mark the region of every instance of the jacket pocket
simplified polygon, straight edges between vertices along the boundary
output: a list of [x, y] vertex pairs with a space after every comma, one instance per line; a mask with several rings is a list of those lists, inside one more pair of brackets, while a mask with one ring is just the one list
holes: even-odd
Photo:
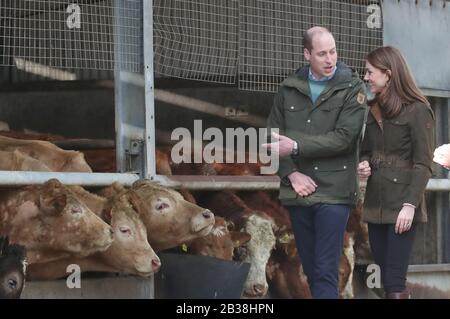
[[389, 180], [391, 183], [396, 184], [403, 184], [408, 185], [411, 183], [412, 173], [411, 171], [402, 170], [396, 169], [391, 169], [393, 168], [389, 169], [383, 169], [381, 170], [381, 174], [384, 178], [385, 180]]
[[345, 102], [346, 101], [342, 98], [335, 98], [331, 97], [321, 105], [319, 105], [319, 109], [325, 112], [328, 112], [337, 111], [341, 109]]
[[306, 109], [307, 109], [307, 105], [303, 104], [291, 103], [293, 104], [285, 104], [284, 107], [285, 112], [289, 113], [293, 113], [302, 111]]
[[385, 168], [379, 170], [382, 177], [381, 182], [381, 187], [383, 206], [384, 207], [397, 210], [400, 210], [408, 193], [409, 188], [411, 187], [412, 171], [401, 170], [399, 169]]
[[351, 172], [355, 168], [350, 167], [345, 161], [325, 160], [323, 161], [318, 161], [313, 167], [316, 182], [318, 186], [317, 191], [321, 194], [335, 198], [348, 198], [354, 190], [356, 182], [356, 177]]

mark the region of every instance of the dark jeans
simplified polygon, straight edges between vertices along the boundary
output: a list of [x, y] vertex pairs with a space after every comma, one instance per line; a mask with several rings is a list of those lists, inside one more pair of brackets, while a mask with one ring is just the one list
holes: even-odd
[[310, 288], [313, 298], [328, 299], [338, 299], [339, 269], [339, 265], [343, 247], [344, 234], [350, 211], [350, 207], [345, 205], [317, 204], [310, 207], [296, 206], [288, 206], [288, 208], [298, 251]]
[[369, 240], [372, 252], [375, 262], [381, 268], [381, 279], [386, 293], [399, 292], [403, 292], [406, 287], [406, 276], [411, 252], [416, 231], [416, 227], [414, 223], [410, 230], [401, 234], [395, 234], [395, 224], [378, 224], [368, 223]]

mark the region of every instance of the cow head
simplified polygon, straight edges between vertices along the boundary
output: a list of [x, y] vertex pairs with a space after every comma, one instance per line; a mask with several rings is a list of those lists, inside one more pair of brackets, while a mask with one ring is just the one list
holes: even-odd
[[250, 235], [245, 232], [229, 231], [225, 219], [215, 216], [215, 224], [210, 234], [204, 237], [198, 238], [189, 243], [189, 252], [195, 254], [213, 257], [226, 260], [233, 260], [234, 249], [243, 245], [250, 240]]
[[134, 184], [130, 190], [126, 193], [131, 203], [139, 214], [147, 229], [149, 242], [156, 251], [169, 248], [175, 247], [190, 240], [207, 235], [211, 230], [214, 225], [215, 219], [213, 214], [208, 210], [186, 201], [179, 193], [173, 190], [159, 186], [154, 183], [147, 181], [139, 181]]
[[106, 251], [101, 254], [104, 261], [115, 268], [125, 272], [142, 276], [149, 276], [158, 271], [161, 265], [160, 260], [148, 242], [146, 228], [139, 216], [128, 201], [125, 195], [114, 198], [112, 207], [104, 211], [102, 217], [112, 226], [114, 233], [114, 242]]
[[24, 247], [19, 245], [9, 245], [8, 239], [0, 236], [0, 299], [12, 299], [19, 298], [24, 287], [26, 267], [26, 252]]
[[237, 250], [237, 256], [239, 260], [250, 263], [250, 268], [248, 276], [244, 286], [244, 295], [251, 297], [264, 296], [268, 290], [268, 284], [266, 278], [266, 265], [275, 246], [276, 240], [273, 230], [274, 225], [273, 220], [262, 212], [255, 213], [248, 216], [243, 228], [251, 237], [250, 241]]
[[113, 233], [111, 227], [94, 214], [87, 206], [83, 204], [69, 188], [63, 185], [58, 180], [52, 179], [40, 187], [27, 187], [22, 191], [26, 199], [17, 208], [17, 214], [12, 222], [15, 226], [15, 242], [23, 244], [30, 250], [34, 250], [29, 257], [31, 262], [44, 262], [38, 252], [65, 252], [78, 257], [87, 256], [95, 252], [107, 249], [113, 241]]

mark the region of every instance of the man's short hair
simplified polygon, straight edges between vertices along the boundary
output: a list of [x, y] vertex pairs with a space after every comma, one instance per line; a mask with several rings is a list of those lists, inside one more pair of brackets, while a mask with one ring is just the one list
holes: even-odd
[[328, 33], [333, 36], [331, 32], [326, 28], [325, 27], [315, 26], [305, 31], [303, 38], [303, 47], [307, 49], [310, 53], [312, 49], [312, 41], [314, 36], [318, 34], [327, 33]]

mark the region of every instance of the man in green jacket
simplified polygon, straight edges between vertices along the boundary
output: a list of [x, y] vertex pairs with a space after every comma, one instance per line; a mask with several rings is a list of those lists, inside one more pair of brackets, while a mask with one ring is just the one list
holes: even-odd
[[358, 161], [358, 147], [367, 110], [365, 88], [357, 73], [343, 63], [338, 63], [334, 37], [326, 28], [314, 27], [305, 32], [303, 40], [305, 60], [309, 61], [309, 65], [299, 69], [291, 76], [284, 80], [274, 100], [274, 104], [268, 119], [268, 129], [279, 129], [280, 135], [274, 133], [275, 142], [262, 145], [278, 152], [280, 157], [279, 175], [281, 179], [279, 199], [289, 210], [299, 255], [312, 293], [313, 298], [338, 298], [338, 271], [342, 248], [344, 234], [351, 207], [355, 205], [358, 189], [358, 182], [356, 172]]

